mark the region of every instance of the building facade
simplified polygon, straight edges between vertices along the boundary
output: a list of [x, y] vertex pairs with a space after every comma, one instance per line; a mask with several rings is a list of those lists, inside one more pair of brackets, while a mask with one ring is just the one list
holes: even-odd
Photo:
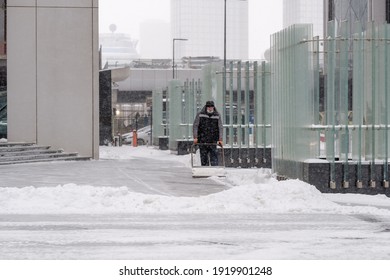
[[283, 28], [286, 28], [294, 24], [313, 24], [313, 35], [323, 37], [323, 0], [283, 0]]
[[32, 142], [71, 152], [77, 152], [82, 156], [98, 158], [99, 152], [99, 98], [98, 15], [98, 0], [8, 0], [6, 4], [7, 26], [7, 102], [8, 124], [8, 142]]
[[[139, 41], [140, 45], [140, 56], [144, 59], [164, 59], [171, 58], [171, 52], [170, 27], [170, 23], [166, 21], [162, 20], [148, 20], [140, 23], [140, 37]], [[158, 42], [158, 48], [156, 48], [156, 42]]]
[[[129, 72], [129, 77], [117, 82], [115, 86], [112, 89], [112, 103], [113, 107], [117, 113], [114, 117], [114, 124], [113, 131], [120, 134], [127, 133], [135, 129], [136, 115], [138, 114], [140, 117], [138, 124], [138, 129], [151, 123], [150, 122], [152, 105], [152, 96], [154, 91], [167, 91], [169, 83], [172, 79], [172, 72], [171, 68], [144, 68], [131, 68]], [[176, 73], [176, 78], [181, 81], [199, 81], [202, 77], [202, 73], [201, 69], [178, 69]], [[147, 61], [145, 61], [146, 66]]]
[[226, 3], [226, 55], [228, 59], [248, 59], [248, 1], [246, 0], [211, 0], [171, 0], [171, 38], [186, 38], [189, 41], [175, 41], [175, 56], [179, 58], [183, 57], [208, 56], [214, 56], [222, 58], [224, 55], [224, 3]]
[[324, 22], [325, 34], [328, 34], [327, 27], [329, 21], [335, 20], [339, 25], [341, 21], [347, 20], [349, 22], [349, 26], [350, 34], [353, 34], [357, 23], [359, 23], [361, 30], [366, 31], [367, 23], [373, 21], [377, 24], [390, 23], [390, 0], [356, 0], [352, 1], [346, 0], [324, 0]]

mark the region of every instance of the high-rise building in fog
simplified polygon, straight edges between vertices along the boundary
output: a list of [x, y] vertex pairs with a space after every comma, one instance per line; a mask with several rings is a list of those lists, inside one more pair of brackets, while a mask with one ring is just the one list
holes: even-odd
[[[223, 58], [224, 52], [224, 0], [171, 0], [171, 38], [185, 38], [189, 41], [175, 41], [175, 56], [179, 57], [190, 56], [215, 56]], [[227, 21], [226, 28], [226, 53], [228, 59], [248, 59], [248, 0], [226, 0], [226, 17]]]
[[171, 58], [171, 53], [170, 26], [169, 22], [161, 20], [148, 20], [140, 23], [140, 37], [139, 41], [140, 45], [140, 56], [145, 59], [164, 59]]
[[324, 4], [325, 10], [324, 9], [325, 21], [325, 30], [327, 22], [334, 20], [338, 22], [348, 20], [350, 27], [350, 33], [353, 34], [355, 25], [359, 23], [362, 30], [366, 30], [367, 23], [373, 21], [377, 24], [390, 23], [390, 0], [356, 0], [352, 1], [348, 0], [324, 0]]
[[313, 35], [323, 37], [323, 0], [283, 0], [283, 28], [286, 28], [291, 25], [296, 24], [313, 24]]

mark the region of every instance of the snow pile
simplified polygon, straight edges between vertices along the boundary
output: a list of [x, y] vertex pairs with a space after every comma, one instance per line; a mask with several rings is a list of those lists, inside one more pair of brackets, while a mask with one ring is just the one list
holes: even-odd
[[226, 191], [198, 198], [161, 196], [162, 195], [149, 195], [132, 192], [126, 187], [115, 188], [108, 187], [81, 186], [73, 184], [62, 185], [55, 187], [46, 187], [4, 188], [0, 189], [0, 213], [110, 213], [114, 212], [133, 213], [222, 213], [227, 212], [231, 213], [262, 212], [314, 212], [314, 207], [319, 210], [334, 207], [333, 203], [328, 202], [324, 203], [322, 199], [317, 199], [315, 194], [307, 191], [307, 187], [300, 186], [292, 187], [288, 185], [284, 186], [272, 180], [267, 184], [237, 186]]
[[390, 211], [377, 209], [372, 207], [359, 207], [341, 206], [328, 200], [314, 187], [298, 180], [280, 181], [273, 179], [268, 169], [253, 170], [231, 170], [227, 172], [227, 183], [232, 185], [230, 189], [215, 194], [199, 197], [177, 197], [145, 194], [133, 192], [125, 186], [119, 188], [109, 187], [97, 187], [85, 185], [66, 184], [55, 187], [48, 187], [0, 188], [0, 213], [68, 214], [75, 213], [96, 214], [115, 213], [230, 213], [364, 213], [390, 215]]
[[[211, 178], [215, 180], [221, 180], [227, 185], [228, 189], [219, 193], [198, 197], [182, 197], [146, 194], [134, 192], [126, 186], [118, 187], [99, 187], [88, 185], [78, 185], [70, 183], [53, 187], [39, 187], [29, 186], [22, 188], [0, 188], [0, 213], [60, 214], [81, 213], [87, 214], [108, 213], [228, 213], [324, 213], [355, 214], [362, 213], [367, 214], [390, 215], [390, 200], [382, 195], [381, 207], [361, 206], [342, 206], [332, 201], [344, 195], [337, 195], [332, 196], [320, 193], [315, 187], [298, 180], [277, 181], [272, 175], [270, 169], [226, 169], [226, 179]], [[135, 148], [128, 146], [122, 147], [101, 147], [101, 159], [106, 160], [124, 160], [139, 157], [177, 161], [189, 164], [190, 156], [179, 156], [173, 155], [168, 151], [163, 151], [148, 147]], [[356, 197], [364, 197], [364, 201], [367, 202], [369, 196], [359, 195], [349, 196], [349, 201]], [[368, 206], [369, 203], [361, 203]]]

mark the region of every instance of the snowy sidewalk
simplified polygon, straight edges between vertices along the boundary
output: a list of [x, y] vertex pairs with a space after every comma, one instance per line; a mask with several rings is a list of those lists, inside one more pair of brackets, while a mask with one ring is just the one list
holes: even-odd
[[362, 195], [322, 194], [315, 187], [297, 180], [277, 181], [268, 169], [227, 169], [225, 179], [192, 179], [188, 156], [178, 156], [149, 147], [101, 147], [101, 159], [96, 161], [29, 164], [0, 167], [0, 259], [390, 259], [390, 199], [383, 195], [371, 196]]
[[167, 151], [163, 151], [150, 147], [100, 147], [100, 160], [9, 165], [0, 167], [0, 214], [50, 214], [139, 213], [254, 213], [312, 213], [357, 214], [390, 215], [390, 199], [383, 195], [371, 196], [364, 195], [322, 194], [315, 187], [297, 180], [277, 181], [268, 169], [226, 169], [226, 178], [193, 179], [191, 175], [190, 156], [176, 156]]
[[156, 194], [172, 196], [199, 196], [219, 192], [225, 189], [223, 184], [212, 180], [192, 178], [188, 156], [180, 158], [163, 151], [145, 147], [134, 148], [129, 146], [121, 147], [101, 147], [101, 159], [89, 161], [54, 162], [47, 163], [25, 164], [9, 165], [0, 167], [1, 180], [0, 187], [52, 187], [71, 184], [81, 186], [108, 187], [126, 187], [131, 191], [149, 194]]

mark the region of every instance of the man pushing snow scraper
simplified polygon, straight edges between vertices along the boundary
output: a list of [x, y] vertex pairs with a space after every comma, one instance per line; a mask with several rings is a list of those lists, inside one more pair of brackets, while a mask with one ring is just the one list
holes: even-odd
[[[192, 177], [224, 176], [224, 155], [222, 137], [223, 139], [223, 128], [221, 116], [216, 109], [213, 101], [207, 101], [204, 107], [196, 115], [193, 125], [193, 133], [194, 141], [191, 152]], [[194, 166], [194, 146], [199, 146], [201, 166]], [[219, 165], [218, 154], [218, 146], [222, 147], [222, 163]]]

